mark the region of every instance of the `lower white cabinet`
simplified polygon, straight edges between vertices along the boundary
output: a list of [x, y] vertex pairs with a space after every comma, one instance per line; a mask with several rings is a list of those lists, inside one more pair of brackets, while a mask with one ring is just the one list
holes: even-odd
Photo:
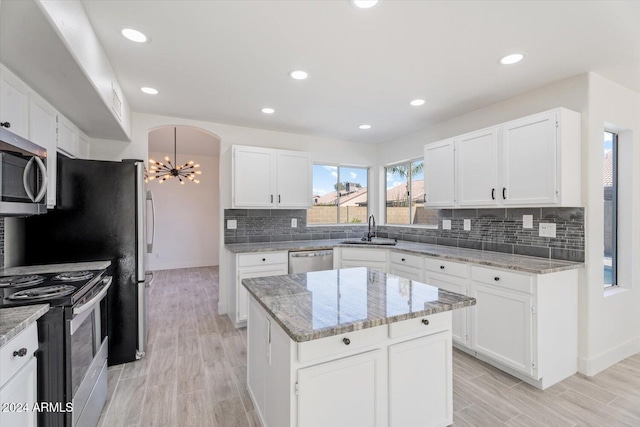
[[[468, 280], [455, 277], [437, 274], [433, 274], [427, 271], [425, 274], [425, 283], [432, 285], [444, 290], [461, 294], [468, 295]], [[452, 338], [454, 342], [464, 346], [469, 346], [468, 321], [468, 312], [469, 308], [461, 308], [463, 309], [454, 310], [452, 314]]]
[[338, 248], [334, 249], [334, 255], [339, 261], [339, 266], [336, 268], [342, 268], [365, 267], [373, 268], [384, 272], [388, 272], [388, 251], [383, 249], [367, 248], [358, 248], [347, 247], [343, 248]]
[[[443, 427], [452, 424], [452, 378], [451, 311], [300, 343], [294, 342], [253, 297], [249, 298], [247, 377], [249, 392], [263, 427], [325, 427], [329, 426], [362, 427]], [[351, 341], [348, 346], [343, 343], [345, 337]]]
[[229, 316], [236, 328], [242, 327], [246, 325], [248, 309], [248, 294], [246, 290], [242, 285], [242, 280], [246, 279], [271, 276], [288, 274], [288, 252], [284, 251], [280, 252], [266, 252], [235, 254], [229, 254], [230, 271], [230, 278], [228, 298]]

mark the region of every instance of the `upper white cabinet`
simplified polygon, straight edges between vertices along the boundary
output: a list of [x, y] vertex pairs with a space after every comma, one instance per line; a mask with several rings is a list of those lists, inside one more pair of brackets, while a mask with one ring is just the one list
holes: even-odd
[[424, 149], [424, 163], [425, 195], [425, 207], [429, 207], [452, 206], [455, 202], [455, 147], [453, 138], [448, 140], [442, 141], [426, 145]]
[[48, 173], [47, 188], [47, 208], [53, 208], [56, 204], [56, 173], [57, 169], [56, 150], [56, 139], [57, 133], [56, 110], [42, 98], [32, 91], [29, 97], [29, 140], [47, 149], [47, 169]]
[[[445, 141], [425, 145], [427, 207], [554, 206], [580, 206], [580, 114], [562, 107], [459, 136]], [[448, 158], [434, 156], [438, 149], [443, 150], [453, 144], [454, 166], [445, 166], [450, 164]], [[453, 190], [456, 198], [450, 197]]]
[[233, 194], [232, 207], [237, 208], [306, 208], [311, 206], [312, 198], [312, 165], [310, 156], [305, 153], [256, 147], [242, 146], [233, 146]]
[[89, 139], [83, 132], [78, 130], [77, 152], [76, 153], [77, 157], [81, 159], [89, 159]]
[[24, 138], [28, 138], [28, 127], [29, 121], [28, 117], [29, 111], [29, 88], [15, 76], [4, 67], [0, 67], [0, 122], [2, 126], [8, 128], [11, 132]]
[[78, 137], [79, 132], [75, 125], [63, 116], [61, 115], [57, 115], [58, 123], [58, 131], [57, 146], [58, 150], [72, 157], [77, 157]]

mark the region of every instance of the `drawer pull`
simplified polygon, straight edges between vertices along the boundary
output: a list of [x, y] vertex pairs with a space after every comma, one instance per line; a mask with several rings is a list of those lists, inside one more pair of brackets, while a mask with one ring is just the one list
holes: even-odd
[[27, 353], [27, 349], [26, 348], [22, 348], [17, 351], [14, 351], [13, 353], [13, 357], [17, 357], [16, 356], [20, 357], [24, 357]]
[[343, 337], [343, 343], [346, 345], [350, 345], [351, 342], [350, 339], [345, 337], [344, 339]]
[[429, 324], [429, 320], [427, 319], [422, 319], [421, 321], [423, 325], [428, 326]]
[[440, 269], [444, 270], [442, 269], [445, 269], [445, 267], [446, 266], [442, 265], [441, 264]]
[[402, 263], [403, 262], [407, 260], [404, 258], [401, 259]]
[[266, 260], [266, 258], [262, 258], [262, 261], [265, 262]]
[[499, 281], [500, 279], [500, 277], [496, 277], [498, 276], [494, 277], [495, 282], [496, 281]]

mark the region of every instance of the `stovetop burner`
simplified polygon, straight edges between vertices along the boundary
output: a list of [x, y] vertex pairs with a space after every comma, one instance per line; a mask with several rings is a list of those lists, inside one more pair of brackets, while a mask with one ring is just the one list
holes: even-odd
[[8, 296], [8, 299], [16, 301], [30, 301], [44, 299], [56, 298], [68, 295], [72, 293], [76, 290], [76, 287], [68, 285], [53, 285], [51, 286], [47, 286], [28, 289], [16, 292]]
[[0, 287], [21, 287], [37, 285], [45, 281], [45, 277], [38, 275], [30, 275], [26, 276], [14, 276], [4, 277], [0, 278]]
[[89, 271], [79, 271], [75, 272], [69, 272], [61, 273], [55, 276], [52, 280], [69, 282], [85, 280], [90, 279], [94, 274]]

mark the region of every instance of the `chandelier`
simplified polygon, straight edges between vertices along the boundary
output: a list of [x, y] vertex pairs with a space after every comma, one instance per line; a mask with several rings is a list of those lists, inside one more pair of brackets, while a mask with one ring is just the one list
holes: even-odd
[[168, 156], [165, 157], [166, 164], [161, 162], [157, 162], [152, 159], [149, 159], [150, 169], [148, 180], [152, 180], [159, 179], [159, 183], [162, 183], [168, 179], [177, 177], [181, 184], [184, 185], [185, 181], [188, 180], [200, 184], [199, 180], [195, 179], [196, 175], [201, 175], [201, 170], [195, 170], [201, 166], [198, 164], [194, 164], [194, 161], [190, 161], [180, 166], [177, 166], [177, 155], [176, 151], [177, 139], [177, 128], [174, 127], [174, 161], [176, 165], [173, 164]]

